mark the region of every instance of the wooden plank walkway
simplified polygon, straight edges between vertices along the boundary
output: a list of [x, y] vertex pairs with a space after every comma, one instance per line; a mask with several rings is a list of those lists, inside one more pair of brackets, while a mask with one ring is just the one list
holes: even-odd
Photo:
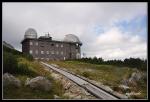
[[112, 95], [107, 92], [103, 90], [98, 87], [97, 87], [83, 79], [82, 79], [79, 77], [70, 73], [55, 67], [46, 63], [42, 62], [41, 63], [46, 66], [59, 73], [65, 76], [69, 79], [71, 80], [80, 86], [85, 89], [89, 92], [95, 96], [100, 99], [109, 100], [116, 100], [120, 98], [115, 97], [117, 96]]

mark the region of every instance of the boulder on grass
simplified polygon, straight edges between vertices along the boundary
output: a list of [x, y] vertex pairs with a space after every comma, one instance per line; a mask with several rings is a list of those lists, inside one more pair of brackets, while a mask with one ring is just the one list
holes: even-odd
[[56, 95], [54, 95], [54, 99], [61, 99], [60, 96]]
[[3, 85], [4, 87], [11, 86], [16, 87], [17, 88], [21, 86], [21, 84], [20, 80], [16, 78], [12, 75], [8, 73], [5, 73], [3, 76]]
[[25, 85], [29, 86], [30, 88], [44, 91], [48, 91], [51, 90], [51, 82], [47, 79], [45, 77], [39, 76], [37, 77], [36, 77], [32, 79], [27, 79]]

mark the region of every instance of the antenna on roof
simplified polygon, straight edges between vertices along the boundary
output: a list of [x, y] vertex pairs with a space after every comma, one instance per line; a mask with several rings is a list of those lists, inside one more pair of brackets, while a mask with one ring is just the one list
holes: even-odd
[[51, 37], [49, 35], [49, 31], [48, 33], [48, 37]]
[[45, 32], [45, 36], [47, 37], [51, 37], [50, 36], [49, 32]]

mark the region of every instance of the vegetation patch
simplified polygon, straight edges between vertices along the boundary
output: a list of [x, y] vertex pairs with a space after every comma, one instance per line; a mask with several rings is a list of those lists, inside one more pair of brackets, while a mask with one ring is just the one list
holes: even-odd
[[4, 88], [3, 93], [3, 98], [6, 99], [49, 99], [53, 98], [53, 94], [52, 91], [47, 92], [38, 90], [32, 90], [31, 88], [24, 86], [23, 86], [20, 88], [13, 89], [15, 88], [10, 86], [6, 88]]
[[[137, 69], [133, 68], [113, 65], [98, 64], [94, 64], [88, 63], [77, 61], [49, 61], [49, 64], [55, 64], [59, 66], [61, 68], [65, 68], [70, 71], [71, 71], [77, 74], [98, 82], [102, 83], [111, 87], [112, 89], [121, 93], [131, 92], [131, 91], [137, 92], [141, 92], [141, 95], [138, 97], [146, 98], [147, 96], [147, 76], [142, 80], [139, 81], [139, 85], [138, 83], [137, 86], [131, 87], [131, 90], [126, 90], [126, 91], [119, 88], [119, 85], [122, 84], [122, 80], [130, 78], [132, 73]], [[136, 98], [134, 97], [133, 97], [131, 98]], [[135, 90], [136, 88], [136, 91]]]
[[[21, 87], [19, 88], [14, 88], [13, 86], [3, 87], [3, 98], [6, 99], [53, 99], [55, 94], [56, 95], [57, 95], [61, 97], [61, 98], [65, 98], [63, 95], [64, 90], [60, 82], [55, 80], [51, 77], [51, 73], [50, 72], [45, 70], [41, 64], [37, 61], [35, 61], [33, 60], [31, 55], [26, 55], [21, 53], [21, 52], [11, 49], [7, 48], [8, 47], [3, 47], [3, 73], [5, 73], [7, 72], [14, 75], [16, 77], [21, 81]], [[37, 90], [32, 89], [25, 85], [27, 78], [33, 78], [37, 76], [43, 76], [47, 78], [52, 84], [52, 89], [49, 91], [48, 92]]]
[[[23, 87], [18, 88], [14, 88], [11, 86], [7, 87], [3, 89], [3, 98], [6, 99], [50, 99], [55, 98], [52, 96], [56, 95], [60, 96], [62, 98], [68, 98], [63, 96], [64, 92], [63, 86], [60, 82], [55, 80], [51, 77], [51, 73], [48, 71], [44, 70], [43, 66], [37, 61], [34, 61], [32, 56], [23, 54], [21, 52], [11, 49], [4, 47], [3, 48], [3, 73], [7, 72], [12, 74], [21, 80], [22, 86]], [[105, 62], [101, 59], [97, 59], [95, 58], [94, 60], [88, 59], [83, 59], [75, 61], [49, 61], [50, 64], [56, 64], [61, 67], [80, 75], [104, 84], [110, 86], [112, 89], [125, 93], [120, 89], [118, 87], [123, 79], [128, 79], [135, 70], [137, 68], [141, 71], [145, 72], [145, 74], [147, 70], [146, 65], [147, 61], [142, 61], [138, 59], [132, 59], [132, 58], [124, 60], [124, 62], [118, 61], [109, 61]], [[52, 85], [52, 90], [48, 92], [44, 92], [39, 90], [33, 90], [26, 86], [24, 84], [27, 78], [32, 78], [37, 76], [43, 76], [47, 78], [51, 81]], [[140, 94], [135, 96], [136, 95], [132, 95], [131, 98], [147, 98], [147, 74], [142, 80], [138, 81], [138, 82], [137, 86], [131, 87], [131, 91], [138, 92], [136, 93], [140, 92]], [[134, 63], [135, 62], [139, 62], [138, 63]]]

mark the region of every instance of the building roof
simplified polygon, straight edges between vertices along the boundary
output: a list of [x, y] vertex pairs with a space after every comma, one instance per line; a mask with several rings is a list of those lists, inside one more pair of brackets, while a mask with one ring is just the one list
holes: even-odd
[[20, 42], [23, 43], [25, 41], [29, 40], [27, 39], [32, 40], [45, 41], [49, 41], [53, 42], [51, 41], [55, 42], [59, 42], [63, 43], [61, 42], [66, 43], [77, 43], [81, 45], [82, 45], [81, 41], [79, 39], [76, 35], [72, 34], [69, 34], [65, 35], [64, 39], [65, 40], [61, 41], [52, 40], [52, 37], [49, 36], [49, 34], [45, 36], [41, 36], [38, 38], [37, 39], [37, 34], [36, 30], [32, 28], [28, 28], [25, 32], [24, 39]]
[[[33, 39], [29, 38], [31, 39], [27, 38], [29, 39], [23, 39], [21, 42], [21, 44], [26, 41], [31, 40], [42, 41], [47, 42], [51, 42], [64, 43], [74, 44], [78, 42], [68, 42], [55, 40], [50, 40], [46, 39], [48, 40], [42, 39]], [[81, 45], [83, 44], [81, 43], [77, 43]]]
[[24, 38], [37, 38], [37, 34], [36, 30], [32, 28], [28, 28], [25, 32]]
[[67, 34], [66, 36], [65, 34], [64, 41], [65, 42], [70, 42], [77, 43], [81, 43], [81, 42], [77, 36], [73, 34]]

